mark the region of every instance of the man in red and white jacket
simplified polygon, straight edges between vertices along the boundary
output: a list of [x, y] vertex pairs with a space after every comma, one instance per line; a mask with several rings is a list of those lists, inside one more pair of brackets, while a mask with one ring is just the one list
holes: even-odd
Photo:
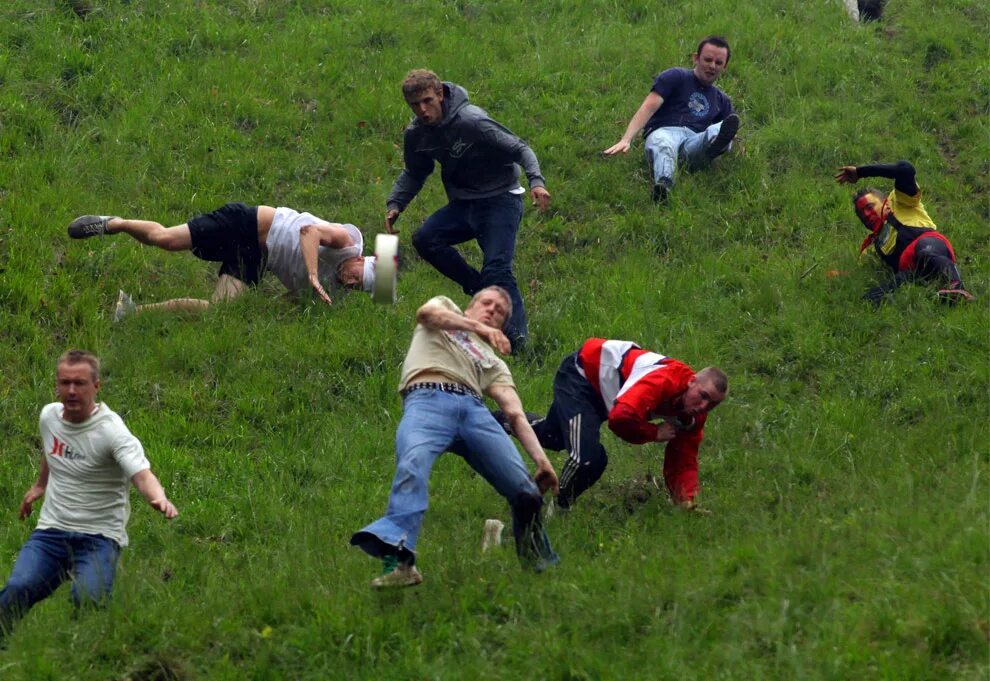
[[711, 366], [696, 373], [684, 363], [641, 348], [633, 342], [593, 338], [586, 341], [578, 352], [564, 358], [554, 380], [554, 398], [546, 418], [535, 422], [533, 428], [542, 446], [547, 449], [568, 451], [569, 455], [560, 479], [559, 507], [567, 508], [602, 476], [607, 464], [607, 456], [599, 438], [600, 426], [607, 421], [610, 429], [622, 439], [634, 444], [666, 442], [663, 471], [666, 484], [674, 503], [693, 510], [699, 487], [697, 456], [708, 412], [722, 402], [728, 391], [727, 376], [720, 370]]

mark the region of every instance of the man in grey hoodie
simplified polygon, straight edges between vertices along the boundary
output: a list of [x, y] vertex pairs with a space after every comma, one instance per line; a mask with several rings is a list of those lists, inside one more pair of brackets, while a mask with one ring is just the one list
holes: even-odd
[[[524, 344], [528, 333], [525, 310], [512, 268], [516, 239], [523, 213], [523, 190], [519, 183], [520, 166], [525, 170], [533, 202], [541, 213], [549, 209], [550, 197], [535, 154], [525, 142], [487, 115], [483, 109], [468, 102], [468, 92], [459, 85], [442, 81], [432, 71], [417, 69], [409, 72], [402, 84], [403, 96], [416, 116], [404, 132], [404, 169], [397, 179], [387, 200], [386, 228], [391, 234], [399, 215], [418, 193], [438, 161], [441, 167], [441, 176], [449, 203], [430, 216], [412, 236], [412, 242], [418, 253], [441, 273], [461, 285], [465, 294], [472, 295], [491, 285], [502, 286], [511, 296], [513, 312], [505, 330], [515, 352]], [[483, 263], [480, 271], [468, 264], [454, 246], [476, 238], [483, 254]]]

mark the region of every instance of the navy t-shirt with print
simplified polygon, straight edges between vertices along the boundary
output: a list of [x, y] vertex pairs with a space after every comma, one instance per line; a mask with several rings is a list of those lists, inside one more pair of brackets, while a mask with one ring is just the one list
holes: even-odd
[[661, 127], [686, 127], [697, 132], [703, 131], [712, 124], [722, 121], [733, 111], [731, 102], [726, 94], [714, 85], [705, 85], [696, 78], [692, 70], [684, 68], [672, 68], [664, 71], [656, 77], [652, 90], [663, 98], [664, 102], [648, 121], [644, 129], [644, 136]]

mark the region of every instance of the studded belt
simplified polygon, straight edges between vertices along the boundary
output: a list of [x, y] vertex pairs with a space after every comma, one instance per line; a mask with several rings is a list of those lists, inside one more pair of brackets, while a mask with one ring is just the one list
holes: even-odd
[[481, 399], [477, 392], [468, 387], [461, 384], [440, 382], [422, 382], [409, 385], [399, 393], [404, 398], [411, 393], [420, 390], [435, 390], [449, 393], [466, 395]]

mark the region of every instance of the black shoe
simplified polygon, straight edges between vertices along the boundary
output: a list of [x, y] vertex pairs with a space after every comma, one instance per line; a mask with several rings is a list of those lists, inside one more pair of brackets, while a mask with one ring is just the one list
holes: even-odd
[[[491, 413], [494, 418], [507, 434], [511, 436], [515, 435], [512, 430], [511, 426], [502, 410], [492, 410]], [[524, 412], [527, 420], [531, 427], [542, 421], [545, 418], [538, 414], [530, 412]]]
[[108, 222], [117, 216], [108, 216], [84, 215], [71, 222], [67, 228], [68, 236], [74, 239], [82, 239], [94, 236], [100, 236], [108, 234]]
[[520, 336], [522, 335], [509, 338], [510, 344], [510, 354], [516, 356], [524, 352], [527, 348], [528, 336]]
[[674, 185], [670, 178], [662, 177], [653, 185], [652, 192], [652, 200], [658, 204], [663, 204], [667, 202], [670, 191]]
[[726, 152], [737, 134], [740, 124], [740, 119], [734, 112], [722, 121], [719, 132], [706, 151], [707, 157], [711, 160]]

